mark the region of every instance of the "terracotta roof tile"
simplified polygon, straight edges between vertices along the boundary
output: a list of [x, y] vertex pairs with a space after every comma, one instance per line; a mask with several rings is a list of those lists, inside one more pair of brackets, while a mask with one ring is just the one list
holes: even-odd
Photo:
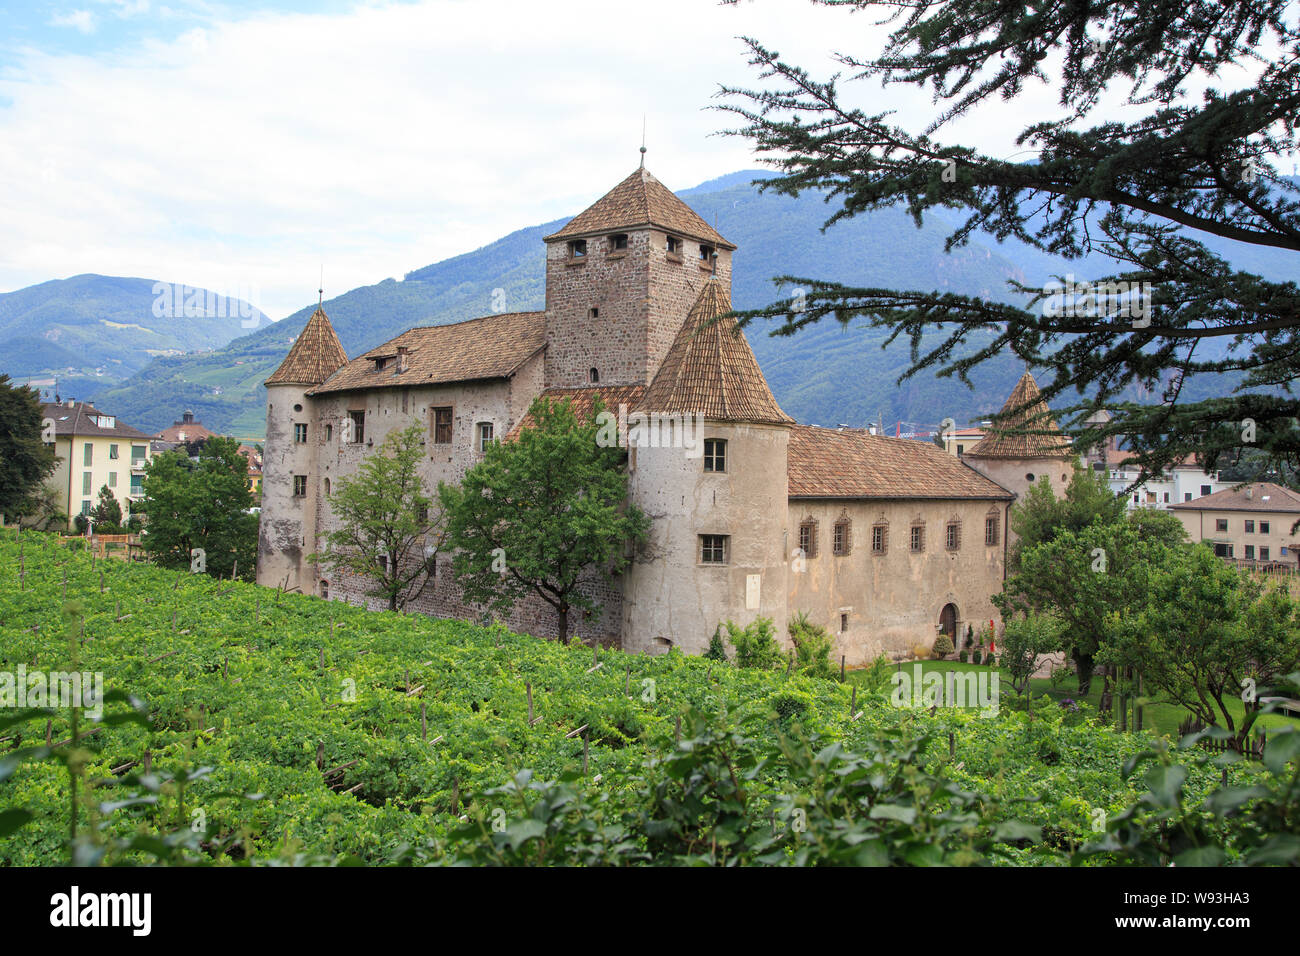
[[333, 373], [348, 362], [347, 356], [323, 309], [318, 307], [294, 342], [284, 361], [266, 381], [266, 385], [294, 384], [299, 385], [317, 385], [323, 382]]
[[1011, 459], [1066, 458], [1073, 454], [1070, 441], [1059, 429], [1031, 374], [1026, 370], [1013, 390], [999, 415], [987, 430], [984, 438], [963, 453], [966, 457]]
[[930, 442], [873, 435], [863, 429], [829, 429], [797, 424], [791, 428], [788, 455], [788, 491], [790, 498], [970, 499], [1012, 500], [1013, 494]]
[[628, 229], [640, 226], [656, 226], [675, 234], [700, 240], [731, 250], [737, 247], [722, 236], [646, 170], [642, 168], [635, 171], [594, 204], [568, 222], [561, 230], [544, 238], [548, 241], [609, 232], [618, 229]]
[[[630, 409], [635, 408], [645, 391], [645, 386], [638, 385], [620, 386], [596, 386], [569, 388], [553, 388], [544, 390], [539, 397], [549, 398], [554, 402], [568, 400], [576, 417], [581, 420], [592, 417], [596, 397], [600, 398], [607, 410], [617, 414], [620, 406], [625, 405]], [[534, 422], [530, 414], [526, 414], [507, 435], [505, 440], [512, 440], [524, 429], [532, 426]]]
[[[422, 385], [507, 377], [545, 346], [545, 312], [520, 312], [491, 315], [452, 324], [414, 328], [348, 362], [310, 394], [397, 386]], [[398, 372], [398, 348], [407, 349], [406, 371]], [[376, 359], [386, 359], [383, 369], [377, 369]]]
[[1189, 502], [1181, 502], [1170, 505], [1170, 509], [1185, 510], [1222, 510], [1264, 512], [1276, 512], [1300, 514], [1300, 494], [1278, 484], [1267, 482], [1254, 482], [1201, 497]]
[[747, 342], [734, 319], [714, 320], [732, 309], [726, 286], [714, 277], [709, 277], [646, 392], [640, 410], [672, 414], [694, 414], [711, 420], [787, 424], [794, 422], [779, 407]]

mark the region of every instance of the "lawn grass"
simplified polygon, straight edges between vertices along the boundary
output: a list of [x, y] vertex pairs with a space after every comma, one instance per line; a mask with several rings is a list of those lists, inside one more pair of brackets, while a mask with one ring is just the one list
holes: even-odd
[[[1047, 678], [1031, 679], [1028, 694], [1035, 698], [1046, 695], [1058, 701], [1071, 700], [1088, 703], [1095, 712], [1099, 705], [1103, 683], [1100, 675], [1094, 675], [1089, 694], [1085, 697], [1079, 696], [1077, 677], [1072, 673], [1055, 682]], [[1191, 715], [1182, 705], [1158, 700], [1143, 707], [1143, 729], [1170, 736], [1177, 735], [1180, 724]], [[893, 669], [901, 668], [910, 675], [916, 663], [921, 663], [922, 674], [932, 672], [988, 672], [987, 666], [955, 661], [923, 661], [895, 664]], [[1264, 714], [1257, 720], [1256, 727], [1268, 730], [1285, 726], [1300, 726], [1300, 720], [1281, 714]], [[1014, 702], [1017, 696], [1012, 689], [1009, 674], [999, 667], [1002, 700]], [[848, 672], [845, 679], [850, 682], [865, 685], [868, 673], [865, 669]], [[1239, 699], [1233, 698], [1229, 703], [1235, 721], [1239, 721], [1244, 714], [1244, 707]], [[1118, 727], [1118, 715], [1111, 715], [1110, 726]]]

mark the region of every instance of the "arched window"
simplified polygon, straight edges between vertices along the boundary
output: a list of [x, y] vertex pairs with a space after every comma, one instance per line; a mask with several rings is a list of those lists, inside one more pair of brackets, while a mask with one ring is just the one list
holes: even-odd
[[599, 374], [598, 369], [593, 367], [589, 371], [589, 384], [595, 384], [599, 383]]

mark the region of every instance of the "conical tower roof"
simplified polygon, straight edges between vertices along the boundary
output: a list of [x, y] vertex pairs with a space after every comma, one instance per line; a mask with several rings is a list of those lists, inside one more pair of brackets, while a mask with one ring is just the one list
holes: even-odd
[[964, 453], [964, 457], [1013, 459], [1063, 458], [1072, 454], [1070, 441], [1059, 429], [1032, 375], [1026, 370], [1004, 405], [998, 419], [981, 440]]
[[348, 361], [347, 356], [323, 308], [318, 307], [294, 342], [283, 362], [265, 382], [266, 386], [287, 384], [302, 385], [319, 385]]
[[639, 168], [590, 207], [575, 217], [559, 231], [546, 237], [546, 242], [654, 225], [669, 232], [733, 250], [737, 247], [722, 236], [644, 168]]
[[745, 338], [740, 332], [734, 319], [714, 320], [732, 309], [729, 294], [723, 283], [715, 277], [709, 277], [639, 405], [643, 411], [673, 414], [690, 414], [719, 421], [789, 424], [794, 421], [780, 409]]

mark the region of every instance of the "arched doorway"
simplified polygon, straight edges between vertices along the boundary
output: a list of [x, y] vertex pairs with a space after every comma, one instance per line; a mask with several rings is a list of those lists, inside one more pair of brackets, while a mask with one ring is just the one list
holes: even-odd
[[941, 632], [947, 634], [953, 642], [954, 647], [956, 647], [956, 630], [958, 618], [958, 610], [954, 604], [949, 603], [944, 606], [939, 617], [939, 628]]

